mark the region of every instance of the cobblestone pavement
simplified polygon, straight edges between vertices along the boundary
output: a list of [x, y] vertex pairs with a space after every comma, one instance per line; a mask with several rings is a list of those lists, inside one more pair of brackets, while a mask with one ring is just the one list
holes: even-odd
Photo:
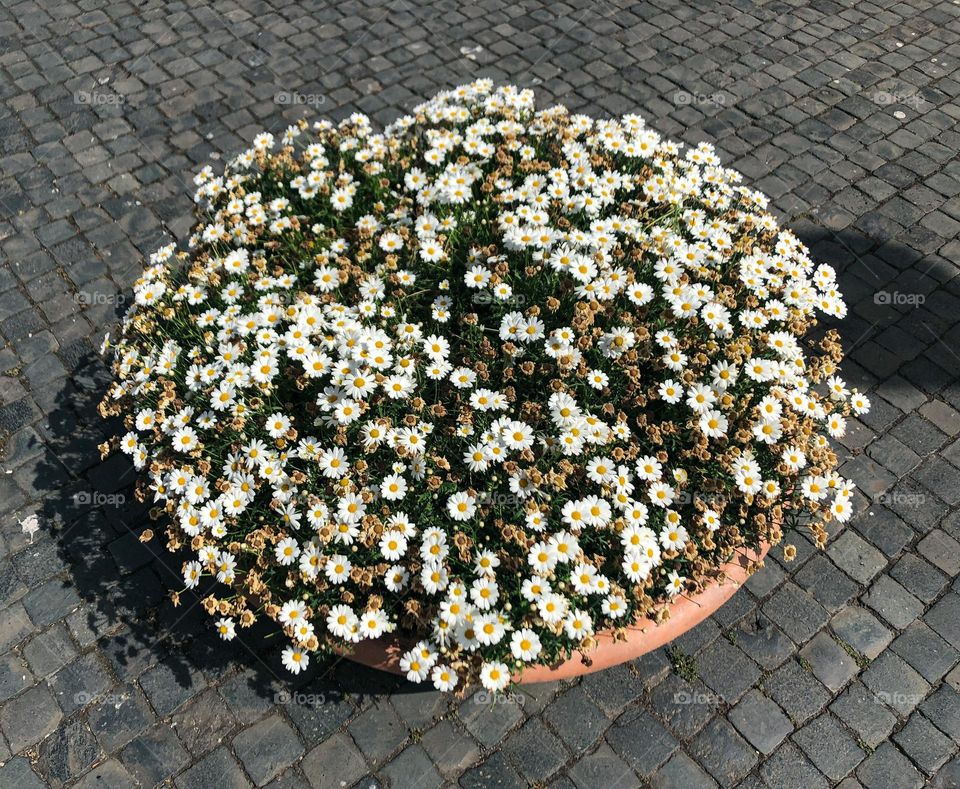
[[[751, 787], [960, 787], [960, 317], [960, 101], [960, 4], [954, 2], [623, 2], [357, 3], [49, 2], [5, 0], [0, 11], [0, 250], [0, 439], [0, 786], [332, 786], [364, 786]], [[452, 708], [439, 696], [345, 663], [315, 671], [294, 686], [282, 679], [276, 651], [213, 643], [195, 603], [174, 610], [163, 597], [178, 568], [139, 543], [132, 532], [144, 513], [128, 500], [130, 472], [119, 459], [101, 463], [95, 446], [105, 435], [93, 408], [108, 377], [94, 350], [115, 320], [143, 256], [169, 238], [184, 239], [190, 226], [189, 176], [203, 164], [239, 149], [257, 132], [314, 110], [336, 116], [360, 109], [385, 122], [437, 89], [481, 75], [537, 88], [541, 97], [603, 115], [639, 110], [663, 133], [690, 141], [712, 139], [824, 261], [835, 263], [852, 309], [842, 328], [848, 350], [847, 379], [871, 392], [875, 407], [844, 439], [844, 472], [859, 484], [858, 516], [819, 554], [801, 537], [797, 560], [786, 565], [781, 548], [721, 611], [666, 650], [578, 681], [529, 687], [492, 706], [473, 696]], [[35, 513], [41, 528], [30, 537], [19, 523]]]

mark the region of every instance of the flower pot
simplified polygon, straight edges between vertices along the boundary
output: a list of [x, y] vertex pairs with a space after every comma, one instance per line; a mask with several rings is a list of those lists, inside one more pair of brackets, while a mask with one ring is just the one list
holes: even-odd
[[[759, 551], [740, 550], [733, 559], [721, 567], [725, 577], [712, 583], [695, 595], [680, 597], [669, 605], [670, 618], [659, 624], [648, 618], [638, 620], [626, 629], [626, 639], [617, 641], [610, 630], [596, 633], [597, 646], [588, 655], [589, 665], [579, 653], [555, 665], [529, 665], [520, 675], [513, 678], [519, 685], [567, 679], [595, 672], [633, 659], [665, 645], [691, 629], [718, 610], [741, 586], [748, 576], [750, 566], [764, 558], [770, 548], [770, 544], [764, 543]], [[401, 655], [416, 643], [409, 637], [390, 635], [378, 639], [362, 641], [349, 652], [343, 651], [343, 656], [351, 661], [376, 669], [400, 675], [399, 663]]]

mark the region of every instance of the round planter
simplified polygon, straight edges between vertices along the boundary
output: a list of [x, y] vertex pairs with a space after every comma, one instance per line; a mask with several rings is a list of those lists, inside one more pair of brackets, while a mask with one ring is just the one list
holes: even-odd
[[[530, 665], [513, 681], [524, 684], [561, 680], [595, 672], [633, 659], [667, 644], [695, 626], [719, 609], [740, 587], [749, 575], [748, 570], [751, 564], [763, 559], [770, 548], [770, 544], [764, 543], [759, 551], [743, 550], [721, 568], [725, 576], [693, 596], [682, 597], [669, 605], [670, 617], [666, 622], [659, 624], [648, 618], [638, 620], [626, 629], [626, 639], [617, 641], [610, 630], [596, 633], [597, 647], [589, 654], [590, 664], [586, 663], [579, 653], [555, 665]], [[399, 667], [400, 656], [414, 645], [415, 641], [407, 637], [393, 635], [360, 642], [350, 651], [341, 653], [349, 660], [376, 669], [396, 674], [402, 673]]]

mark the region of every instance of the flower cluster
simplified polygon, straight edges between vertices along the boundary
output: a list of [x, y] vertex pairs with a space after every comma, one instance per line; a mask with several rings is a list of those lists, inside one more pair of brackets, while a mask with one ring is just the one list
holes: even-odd
[[477, 677], [487, 689], [500, 690], [528, 663], [550, 663], [593, 646], [597, 631], [622, 629], [641, 616], [668, 617], [669, 600], [715, 581], [736, 551], [779, 540], [783, 523], [802, 516], [822, 544], [826, 521], [850, 517], [852, 485], [838, 476], [828, 438], [843, 436], [846, 417], [868, 410], [868, 400], [838, 377], [839, 343], [831, 331], [812, 357], [800, 342], [820, 312], [839, 318], [846, 312], [831, 267], [812, 263], [803, 245], [767, 213], [765, 197], [744, 187], [706, 143], [687, 149], [662, 138], [637, 115], [601, 121], [557, 107], [536, 111], [531, 92], [481, 80], [434, 97], [380, 133], [359, 113], [340, 123], [296, 123], [278, 139], [264, 132], [218, 176], [207, 166], [195, 177], [199, 222], [188, 251], [160, 248], [145, 267], [115, 352], [116, 380], [101, 409], [125, 416], [128, 432], [115, 443], [146, 473], [142, 490], [165, 520], [169, 550], [190, 552], [183, 566], [185, 587], [214, 583], [204, 603], [226, 641], [264, 615], [277, 622], [289, 639], [283, 663], [299, 673], [315, 651], [339, 651], [392, 632], [410, 639], [400, 665], [410, 680], [450, 691]]

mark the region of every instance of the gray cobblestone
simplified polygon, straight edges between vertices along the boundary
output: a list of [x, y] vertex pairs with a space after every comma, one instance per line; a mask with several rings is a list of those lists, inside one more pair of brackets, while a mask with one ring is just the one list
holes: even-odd
[[868, 583], [887, 563], [882, 553], [865, 541], [851, 530], [846, 530], [831, 545], [828, 549], [828, 553], [837, 566], [855, 580], [862, 584]]
[[821, 632], [810, 641], [800, 652], [801, 657], [808, 663], [812, 672], [817, 679], [834, 694], [840, 691], [847, 682], [858, 673], [859, 669], [855, 661], [826, 632]]
[[772, 701], [756, 690], [751, 690], [740, 702], [731, 709], [728, 718], [739, 731], [757, 750], [766, 755], [770, 754], [793, 730], [793, 725], [780, 708]]
[[862, 681], [874, 694], [879, 699], [902, 715], [907, 715], [920, 703], [930, 690], [930, 685], [903, 660], [890, 652], [886, 652], [866, 669], [862, 676]]
[[922, 612], [924, 607], [922, 603], [888, 575], [882, 575], [874, 581], [868, 592], [863, 598], [863, 602], [883, 617], [890, 625], [899, 630], [905, 627], [916, 619]]
[[519, 730], [511, 734], [504, 743], [503, 751], [507, 757], [515, 766], [519, 774], [532, 784], [543, 782], [558, 770], [568, 757], [562, 743], [545, 725], [541, 720], [534, 718], [525, 723]]
[[937, 681], [960, 661], [960, 654], [922, 622], [913, 622], [891, 645], [891, 649], [918, 671], [927, 681], [933, 683]]
[[921, 775], [905, 756], [889, 742], [884, 742], [876, 751], [863, 762], [857, 771], [857, 776], [866, 789], [887, 789], [891, 786], [903, 787], [903, 789], [919, 789], [923, 784], [923, 779]]
[[701, 678], [712, 690], [721, 695], [727, 703], [734, 703], [753, 685], [760, 675], [759, 669], [742, 651], [725, 640], [719, 638], [698, 657], [697, 664]]
[[871, 691], [856, 681], [830, 705], [831, 711], [847, 725], [867, 747], [874, 748], [887, 738], [898, 722], [896, 716], [880, 703]]
[[892, 634], [878, 619], [865, 609], [858, 606], [849, 606], [837, 614], [831, 622], [832, 628], [842, 641], [867, 658], [872, 659], [880, 655], [893, 638]]
[[226, 789], [244, 789], [250, 785], [240, 766], [225, 747], [220, 747], [204, 757], [176, 778], [176, 785], [181, 789], [204, 789], [210, 786], [224, 787]]
[[143, 785], [156, 786], [184, 768], [190, 761], [190, 755], [180, 742], [172, 729], [161, 724], [133, 739], [121, 752], [121, 761], [128, 771]]
[[792, 739], [807, 755], [818, 769], [833, 781], [837, 781], [850, 774], [866, 755], [853, 739], [847, 734], [829, 714], [824, 714], [810, 722], [795, 734]]
[[728, 787], [736, 784], [759, 763], [757, 753], [724, 717], [717, 717], [691, 742], [690, 751], [722, 786]]
[[913, 714], [905, 727], [895, 734], [893, 739], [906, 755], [927, 774], [931, 774], [947, 762], [956, 750], [956, 745], [921, 714]]
[[578, 755], [591, 747], [611, 724], [594, 701], [579, 687], [575, 687], [561, 695], [546, 708], [544, 719], [550, 724], [570, 750]]
[[606, 742], [643, 778], [647, 779], [678, 749], [678, 743], [663, 726], [648, 713], [641, 710], [634, 713], [627, 713], [606, 733]]

